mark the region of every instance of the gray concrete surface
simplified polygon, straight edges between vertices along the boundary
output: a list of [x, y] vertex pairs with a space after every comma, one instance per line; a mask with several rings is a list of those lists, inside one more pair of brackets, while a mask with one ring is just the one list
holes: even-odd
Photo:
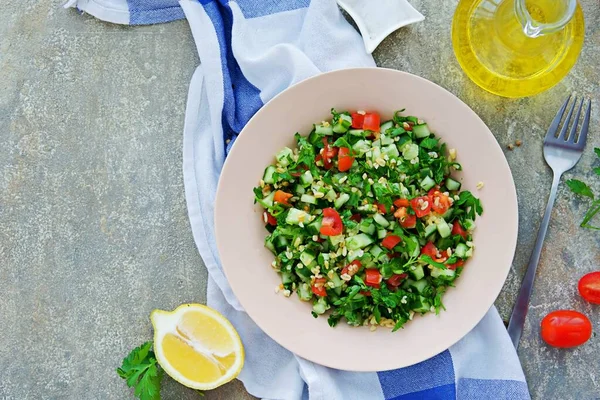
[[[181, 168], [182, 128], [188, 82], [198, 61], [187, 24], [183, 21], [157, 26], [131, 28], [107, 24], [59, 8], [63, 0], [27, 0], [0, 3], [0, 399], [115, 399], [134, 398], [114, 370], [131, 348], [152, 337], [148, 314], [154, 308], [172, 309], [182, 302], [205, 302], [206, 272], [194, 245], [186, 213]], [[378, 65], [416, 73], [456, 93], [485, 120], [503, 146], [520, 137], [525, 145], [506, 154], [516, 181], [520, 207], [519, 243], [513, 268], [497, 304], [503, 317], [509, 317], [545, 204], [552, 177], [541, 155], [541, 140], [549, 121], [568, 92], [589, 95], [596, 101], [589, 148], [579, 165], [566, 176], [586, 178], [600, 191], [600, 184], [590, 171], [597, 164], [590, 147], [600, 145], [600, 69], [600, 9], [596, 0], [581, 0], [586, 16], [586, 43], [579, 62], [569, 76], [554, 89], [530, 99], [504, 100], [481, 91], [463, 75], [451, 50], [449, 29], [456, 1], [411, 0], [427, 18], [425, 22], [394, 32], [374, 53]], [[600, 397], [600, 339], [595, 335], [587, 345], [568, 351], [549, 348], [540, 341], [538, 325], [545, 313], [558, 308], [577, 308], [592, 317], [596, 331], [600, 330], [600, 309], [582, 302], [576, 294], [576, 282], [584, 272], [600, 269], [600, 234], [577, 227], [587, 205], [561, 188], [547, 238], [520, 355], [534, 399], [591, 399]], [[206, 399], [250, 399], [238, 381], [206, 394]], [[165, 399], [198, 399], [195, 393], [167, 379], [162, 392]]]

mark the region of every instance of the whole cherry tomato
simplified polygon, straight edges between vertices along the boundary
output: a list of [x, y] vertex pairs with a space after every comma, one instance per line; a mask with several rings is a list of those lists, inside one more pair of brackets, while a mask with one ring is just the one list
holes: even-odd
[[589, 273], [582, 277], [579, 282], [578, 287], [579, 292], [584, 299], [591, 303], [600, 304], [600, 270], [595, 272]]
[[592, 331], [592, 326], [590, 320], [583, 314], [576, 311], [568, 310], [558, 310], [550, 313], [541, 321], [541, 335], [543, 340], [548, 344], [554, 347], [567, 348], [578, 346], [586, 342], [591, 337]]

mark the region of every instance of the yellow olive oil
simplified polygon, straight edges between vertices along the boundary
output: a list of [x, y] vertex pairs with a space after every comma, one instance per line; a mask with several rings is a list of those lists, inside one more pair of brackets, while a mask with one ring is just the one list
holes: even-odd
[[[452, 38], [455, 54], [463, 70], [477, 85], [490, 92], [507, 97], [522, 97], [534, 95], [555, 85], [566, 75], [575, 64], [583, 45], [584, 37], [584, 25], [583, 12], [578, 4], [571, 20], [563, 27], [555, 32], [535, 37], [525, 34], [522, 23], [515, 11], [515, 0], [460, 0], [455, 13], [452, 29]], [[520, 0], [525, 2], [526, 8], [534, 24], [552, 24], [561, 19], [563, 11], [556, 0]]]

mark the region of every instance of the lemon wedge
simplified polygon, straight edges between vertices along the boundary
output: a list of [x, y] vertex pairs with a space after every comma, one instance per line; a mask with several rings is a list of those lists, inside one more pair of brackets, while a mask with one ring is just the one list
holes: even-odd
[[220, 313], [206, 306], [198, 304], [183, 304], [173, 311], [153, 310], [150, 316], [154, 329], [154, 349], [157, 360], [163, 369], [175, 380], [188, 387], [201, 390], [210, 390], [229, 382], [239, 375], [244, 363], [244, 350], [239, 336], [232, 324]]

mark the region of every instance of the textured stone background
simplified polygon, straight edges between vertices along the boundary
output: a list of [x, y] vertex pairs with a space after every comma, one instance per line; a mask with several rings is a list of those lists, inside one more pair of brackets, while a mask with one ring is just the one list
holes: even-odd
[[[198, 60], [188, 27], [184, 21], [157, 26], [131, 28], [106, 24], [61, 8], [62, 0], [25, 0], [0, 3], [0, 212], [0, 399], [132, 399], [131, 392], [113, 371], [131, 348], [152, 337], [148, 314], [154, 308], [172, 309], [182, 302], [205, 302], [206, 272], [194, 245], [186, 213], [181, 166], [182, 131], [187, 85]], [[415, 0], [411, 2], [428, 18], [422, 23], [396, 31], [374, 52], [378, 65], [416, 73], [454, 92], [483, 118], [503, 146], [520, 137], [524, 146], [506, 154], [515, 177], [520, 207], [519, 243], [512, 272], [497, 303], [503, 317], [509, 316], [537, 231], [552, 178], [542, 158], [541, 141], [548, 124], [567, 93], [574, 92], [592, 97], [595, 103], [589, 149], [568, 177], [586, 178], [600, 188], [590, 169], [597, 164], [590, 147], [600, 145], [600, 70], [600, 9], [597, 0], [581, 0], [586, 16], [586, 42], [581, 58], [571, 74], [554, 89], [530, 99], [507, 100], [482, 92], [463, 75], [451, 51], [450, 26], [456, 0]], [[582, 302], [576, 294], [576, 282], [583, 273], [600, 268], [600, 234], [577, 228], [587, 205], [561, 187], [543, 253], [520, 354], [534, 399], [591, 399], [600, 397], [600, 339], [595, 335], [587, 345], [573, 350], [558, 350], [547, 347], [539, 340], [538, 323], [545, 313], [558, 308], [577, 308], [592, 317], [596, 331], [600, 330], [600, 309]], [[207, 399], [250, 399], [238, 381], [206, 394]], [[163, 391], [164, 399], [196, 399], [198, 395], [167, 379]]]

